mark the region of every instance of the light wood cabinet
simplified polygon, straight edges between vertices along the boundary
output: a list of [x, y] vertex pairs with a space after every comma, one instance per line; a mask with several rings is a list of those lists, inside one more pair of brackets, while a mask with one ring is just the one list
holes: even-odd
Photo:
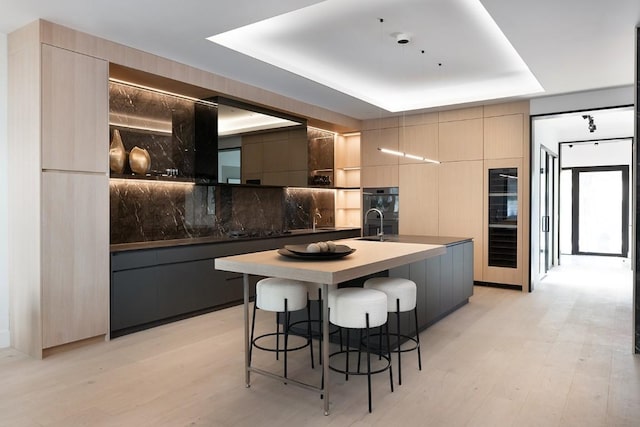
[[483, 160], [483, 119], [474, 119], [444, 122], [439, 124], [439, 158], [442, 162], [468, 160]]
[[394, 124], [393, 127], [375, 128], [366, 129], [361, 132], [361, 184], [363, 188], [376, 187], [397, 187], [399, 184], [399, 157], [389, 154], [381, 152], [378, 148], [385, 148], [396, 151], [399, 151], [399, 130], [396, 117], [394, 120], [372, 121], [365, 122], [365, 127], [372, 126], [375, 122], [376, 126]]
[[439, 219], [438, 230], [438, 236], [457, 236], [472, 237], [474, 241], [474, 256], [473, 275], [476, 280], [481, 281], [483, 269], [483, 207], [483, 161], [464, 161], [439, 164], [438, 215]]
[[410, 235], [438, 235], [438, 165], [422, 163], [418, 164], [400, 165], [399, 225], [399, 233]]
[[48, 348], [106, 333], [108, 310], [109, 286], [109, 198], [104, 196], [108, 193], [108, 179], [106, 175], [63, 172], [43, 172], [42, 177], [42, 303], [43, 347]]
[[9, 275], [12, 288], [11, 305], [12, 347], [36, 357], [42, 357], [45, 349], [108, 333], [109, 248], [108, 133], [108, 63], [103, 60], [42, 44], [39, 23], [35, 23], [9, 35], [9, 175], [12, 180], [9, 193], [11, 230], [9, 238], [12, 249]]
[[484, 150], [486, 159], [523, 158], [524, 144], [524, 119], [523, 114], [512, 114], [502, 116], [490, 117], [484, 118]]
[[[432, 159], [439, 159], [438, 136], [438, 123], [431, 123], [422, 125], [406, 126], [400, 130], [400, 136], [399, 151], [409, 154]], [[400, 164], [419, 163], [423, 161], [412, 159], [407, 157], [403, 157], [398, 159]]]
[[108, 168], [108, 157], [95, 155], [105, 152], [105, 135], [109, 135], [108, 122], [108, 104], [103, 103], [108, 97], [108, 66], [104, 61], [48, 45], [42, 45], [42, 169], [71, 170], [106, 173]]
[[398, 187], [399, 183], [399, 170], [398, 165], [389, 165], [385, 166], [362, 166], [361, 171], [361, 184], [363, 188], [378, 187]]
[[380, 152], [379, 148], [385, 148], [396, 151], [399, 151], [399, 128], [393, 128], [366, 130], [361, 133], [361, 158], [363, 167], [384, 165], [387, 166], [397, 165], [399, 157]]

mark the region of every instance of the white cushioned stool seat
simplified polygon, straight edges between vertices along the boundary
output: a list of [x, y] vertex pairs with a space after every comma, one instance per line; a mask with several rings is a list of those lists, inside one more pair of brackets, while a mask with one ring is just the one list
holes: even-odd
[[338, 326], [348, 328], [358, 328], [363, 329], [367, 327], [366, 322], [366, 314], [369, 313], [369, 327], [371, 328], [383, 325], [387, 320], [387, 297], [385, 293], [374, 289], [352, 288], [342, 288], [329, 293], [329, 304], [330, 322]]
[[417, 285], [411, 280], [403, 278], [387, 277], [376, 277], [365, 280], [364, 288], [375, 289], [384, 292], [387, 296], [387, 311], [392, 312], [397, 312], [397, 299], [400, 303], [400, 307], [399, 311], [402, 312], [413, 310], [416, 306]]
[[259, 309], [274, 312], [285, 312], [285, 298], [287, 301], [287, 307], [288, 311], [293, 311], [300, 310], [306, 307], [307, 303], [307, 288], [303, 282], [288, 279], [276, 278], [266, 278], [259, 281], [256, 285], [256, 305]]

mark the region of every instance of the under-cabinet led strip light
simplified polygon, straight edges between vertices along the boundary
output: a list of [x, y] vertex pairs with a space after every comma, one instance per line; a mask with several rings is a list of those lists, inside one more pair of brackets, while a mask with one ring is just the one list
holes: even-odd
[[440, 164], [440, 161], [435, 160], [407, 153], [397, 151], [389, 149], [383, 148], [378, 147], [378, 150], [384, 153], [393, 155], [401, 157], [404, 157], [416, 160], [427, 162], [429, 163]]

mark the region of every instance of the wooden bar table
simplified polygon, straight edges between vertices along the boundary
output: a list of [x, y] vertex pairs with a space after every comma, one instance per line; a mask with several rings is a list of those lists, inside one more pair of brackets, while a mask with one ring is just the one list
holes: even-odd
[[329, 415], [330, 392], [329, 369], [329, 344], [323, 346], [323, 362], [324, 388], [317, 387], [277, 375], [261, 369], [249, 366], [250, 331], [249, 326], [249, 275], [283, 278], [323, 284], [323, 303], [322, 307], [323, 317], [322, 334], [324, 343], [329, 343], [329, 324], [328, 303], [329, 287], [353, 279], [441, 255], [446, 252], [446, 246], [414, 243], [384, 242], [353, 239], [337, 240], [335, 244], [346, 245], [356, 250], [344, 258], [328, 260], [315, 260], [295, 259], [282, 256], [276, 250], [272, 250], [219, 258], [215, 259], [215, 269], [244, 274], [244, 312], [245, 376], [246, 386], [250, 388], [250, 373], [254, 372], [291, 384], [315, 391], [324, 395], [324, 414]]

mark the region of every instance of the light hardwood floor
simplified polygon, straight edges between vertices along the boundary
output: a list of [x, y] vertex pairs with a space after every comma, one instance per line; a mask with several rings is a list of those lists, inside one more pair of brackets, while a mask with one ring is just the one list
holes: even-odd
[[[324, 417], [321, 401], [316, 394], [254, 375], [251, 389], [243, 386], [242, 309], [236, 307], [37, 360], [8, 349], [0, 350], [0, 426], [11, 426], [349, 426], [638, 426], [640, 421], [640, 357], [631, 353], [631, 272], [618, 258], [601, 263], [568, 260], [563, 266], [553, 271], [533, 294], [499, 289], [477, 287], [470, 303], [421, 334], [423, 345], [423, 371], [417, 371], [415, 354], [409, 353], [404, 360], [403, 384], [390, 394], [387, 375], [373, 377], [373, 414], [367, 414], [365, 378], [353, 377], [347, 382], [333, 372], [332, 415]], [[320, 371], [309, 372], [307, 350], [292, 356], [291, 374], [318, 381]], [[281, 366], [268, 355], [257, 353], [255, 362], [277, 370]], [[264, 330], [272, 325], [273, 317], [261, 312], [259, 327]]]

